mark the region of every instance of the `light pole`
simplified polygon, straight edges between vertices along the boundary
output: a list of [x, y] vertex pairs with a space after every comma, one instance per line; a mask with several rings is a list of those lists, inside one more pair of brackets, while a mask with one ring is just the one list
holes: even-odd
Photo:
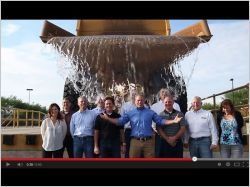
[[232, 83], [232, 89], [234, 89], [234, 87], [233, 83], [234, 79], [232, 77], [230, 80]]
[[29, 88], [27, 89], [26, 89], [29, 93], [29, 105], [30, 103], [30, 92], [34, 90]]
[[[234, 80], [232, 77], [230, 80], [232, 83], [232, 91], [234, 88], [233, 82]], [[233, 92], [233, 104], [234, 102], [234, 90]]]

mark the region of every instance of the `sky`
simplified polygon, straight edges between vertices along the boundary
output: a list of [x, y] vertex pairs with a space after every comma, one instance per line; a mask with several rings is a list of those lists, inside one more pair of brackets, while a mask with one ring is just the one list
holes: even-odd
[[[25, 102], [29, 102], [29, 94], [26, 89], [30, 88], [34, 90], [30, 92], [30, 103], [39, 104], [48, 108], [52, 102], [57, 102], [61, 107], [65, 78], [60, 71], [58, 57], [56, 53], [46, 46], [39, 38], [43, 27], [44, 20], [1, 20], [1, 96], [7, 97], [11, 96], [15, 96]], [[183, 74], [187, 85], [188, 103], [190, 103], [192, 98], [197, 95], [202, 98], [231, 89], [232, 85], [231, 78], [235, 79], [233, 82], [235, 88], [249, 83], [249, 20], [208, 20], [208, 25], [213, 36], [208, 43], [202, 44], [190, 55], [179, 62]], [[76, 35], [76, 20], [47, 20]], [[172, 34], [201, 20], [170, 20]]]

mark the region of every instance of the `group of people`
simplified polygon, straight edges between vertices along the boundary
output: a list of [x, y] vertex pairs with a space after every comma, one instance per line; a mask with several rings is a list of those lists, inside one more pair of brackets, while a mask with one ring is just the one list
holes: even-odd
[[160, 89], [160, 100], [156, 103], [149, 107], [145, 103], [145, 98], [142, 94], [132, 93], [129, 101], [124, 103], [120, 111], [120, 115], [115, 109], [115, 102], [113, 97], [98, 96], [96, 101], [97, 107], [92, 110], [88, 109], [88, 101], [86, 97], [80, 96], [78, 99], [78, 104], [79, 110], [74, 113], [71, 110], [71, 103], [66, 97], [63, 101], [63, 111], [56, 103], [52, 103], [49, 108], [48, 117], [43, 121], [41, 126], [43, 157], [48, 158], [62, 158], [66, 147], [69, 158], [92, 158], [96, 157], [107, 158], [121, 158], [123, 153], [126, 158], [154, 158], [183, 158], [183, 148], [189, 148], [190, 157], [207, 158], [213, 158], [213, 150], [219, 146], [222, 158], [241, 158], [243, 155], [243, 140], [241, 130], [243, 123], [243, 119], [240, 112], [236, 111], [232, 103], [229, 99], [225, 99], [221, 104], [219, 112], [217, 115], [217, 127], [212, 113], [202, 109], [202, 103], [201, 98], [197, 96], [192, 99], [192, 110], [188, 111], [185, 115], [181, 112], [179, 105], [175, 102], [173, 95], [166, 89]]
[[[230, 99], [226, 99], [221, 102], [219, 112], [218, 110], [216, 122], [211, 112], [202, 109], [202, 103], [201, 98], [196, 96], [192, 102], [192, 110], [187, 112], [185, 115], [185, 120], [188, 128], [188, 132], [184, 138], [184, 147], [189, 147], [190, 155], [191, 157], [206, 158], [213, 158], [212, 151], [213, 149], [220, 148], [220, 152], [221, 158], [243, 158], [243, 138], [241, 129], [242, 129], [244, 123], [243, 118], [240, 112], [235, 110], [235, 107]], [[217, 121], [217, 126], [215, 125]]]

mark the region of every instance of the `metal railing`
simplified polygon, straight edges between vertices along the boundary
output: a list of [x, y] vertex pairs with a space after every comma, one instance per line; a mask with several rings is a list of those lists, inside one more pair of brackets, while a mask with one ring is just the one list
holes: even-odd
[[[214, 94], [205, 98], [201, 99], [204, 100], [208, 99], [213, 98], [213, 105], [215, 110], [216, 108], [216, 96], [218, 96], [228, 93], [243, 89], [244, 88], [250, 89], [249, 88], [249, 82], [248, 84], [232, 89], [216, 94]], [[237, 107], [236, 105], [235, 107]]]
[[[13, 128], [16, 127], [23, 126], [27, 127], [29, 126], [31, 127], [36, 126], [40, 126], [44, 117], [46, 114], [42, 112], [38, 111], [22, 109], [14, 108], [9, 109], [9, 110], [7, 115], [2, 114], [1, 121], [1, 125], [2, 127], [6, 127], [13, 126]], [[2, 107], [2, 111], [3, 113], [3, 109]]]
[[[215, 119], [217, 118], [217, 111], [220, 109], [216, 108], [216, 97], [222, 95], [239, 90], [244, 89], [244, 88], [249, 89], [249, 82], [248, 84], [232, 89], [216, 94], [214, 94], [205, 98], [201, 99], [204, 100], [208, 99], [213, 98], [213, 106], [214, 108], [210, 110], [212, 113]], [[246, 129], [244, 134], [249, 134], [249, 128], [248, 130], [249, 126], [249, 104], [245, 104], [241, 105], [235, 105], [235, 108], [239, 110], [240, 111], [241, 111], [244, 121], [245, 125], [244, 125]], [[248, 124], [248, 127], [245, 126], [247, 126]]]

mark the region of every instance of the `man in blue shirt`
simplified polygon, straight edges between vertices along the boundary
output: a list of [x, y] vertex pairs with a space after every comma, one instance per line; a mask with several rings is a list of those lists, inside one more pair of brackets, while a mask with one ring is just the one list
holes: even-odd
[[134, 109], [123, 115], [122, 117], [114, 119], [108, 117], [106, 114], [102, 115], [102, 118], [107, 120], [114, 124], [123, 126], [128, 122], [130, 122], [131, 126], [131, 141], [129, 155], [131, 158], [140, 157], [142, 153], [142, 155], [147, 158], [152, 158], [155, 154], [153, 136], [153, 130], [151, 126], [153, 120], [157, 125], [169, 125], [177, 123], [182, 119], [182, 117], [176, 116], [174, 120], [164, 120], [153, 111], [149, 109], [144, 107], [144, 104], [145, 100], [143, 95], [139, 94], [138, 93], [135, 97], [135, 101], [136, 109]]
[[94, 140], [93, 136], [94, 134], [94, 124], [96, 116], [95, 112], [87, 109], [88, 101], [86, 98], [82, 96], [78, 98], [78, 101], [79, 111], [73, 114], [71, 119], [70, 126], [70, 132], [73, 138], [73, 142], [74, 146], [73, 148], [74, 152], [74, 157], [77, 158], [82, 158], [83, 156], [83, 152], [85, 153], [85, 157], [88, 158], [93, 158], [94, 148]]

